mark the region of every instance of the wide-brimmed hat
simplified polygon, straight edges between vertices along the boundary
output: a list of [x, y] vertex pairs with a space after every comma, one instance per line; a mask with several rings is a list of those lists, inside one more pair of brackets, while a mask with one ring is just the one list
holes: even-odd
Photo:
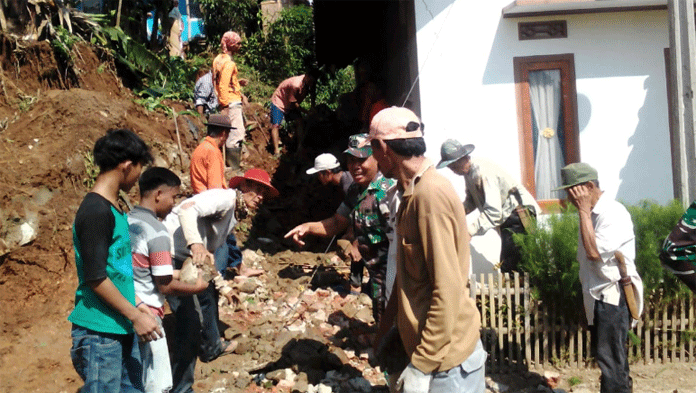
[[463, 145], [458, 141], [454, 139], [448, 139], [442, 144], [441, 149], [441, 161], [435, 166], [439, 169], [443, 168], [465, 156], [469, 155], [474, 150], [475, 146], [472, 144]]
[[598, 180], [598, 175], [596, 170], [587, 163], [573, 163], [568, 165], [567, 165], [561, 169], [561, 173], [562, 185], [552, 190], [555, 191], [563, 190], [593, 180]]
[[368, 134], [364, 133], [356, 134], [349, 137], [348, 149], [343, 152], [359, 158], [366, 158], [372, 155], [372, 149], [370, 145], [365, 143], [366, 139], [367, 141]]
[[336, 168], [340, 166], [338, 159], [333, 155], [329, 153], [321, 154], [315, 158], [314, 167], [307, 169], [306, 173], [310, 175], [326, 170], [331, 170]]
[[231, 129], [237, 129], [232, 124], [229, 116], [221, 114], [213, 114], [209, 116], [207, 123], [203, 123], [208, 127], [213, 126]]
[[236, 176], [231, 179], [229, 183], [229, 188], [237, 188], [241, 181], [245, 179], [253, 181], [261, 184], [265, 186], [269, 192], [268, 197], [273, 198], [277, 197], [279, 195], [279, 191], [273, 186], [272, 187], [270, 176], [267, 172], [261, 169], [253, 168], [246, 171], [243, 176]]

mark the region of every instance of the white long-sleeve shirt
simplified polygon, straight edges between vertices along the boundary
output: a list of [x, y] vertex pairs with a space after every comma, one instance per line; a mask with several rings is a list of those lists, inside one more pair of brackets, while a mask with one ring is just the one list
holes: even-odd
[[172, 254], [177, 261], [183, 261], [191, 255], [189, 245], [196, 243], [201, 243], [212, 253], [223, 244], [228, 236], [234, 229], [237, 222], [234, 215], [236, 203], [236, 189], [209, 189], [185, 200], [175, 207], [163, 222], [172, 238]]

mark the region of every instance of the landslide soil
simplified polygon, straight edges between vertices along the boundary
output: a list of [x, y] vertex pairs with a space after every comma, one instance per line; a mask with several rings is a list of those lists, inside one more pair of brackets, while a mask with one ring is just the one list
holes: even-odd
[[[36, 236], [28, 244], [14, 248], [0, 258], [0, 392], [76, 392], [82, 385], [70, 362], [70, 325], [66, 318], [72, 309], [75, 288], [77, 283], [72, 245], [71, 224], [77, 207], [88, 190], [90, 165], [86, 157], [97, 138], [110, 128], [129, 128], [141, 136], [152, 148], [158, 165], [170, 167], [188, 184], [188, 158], [197, 142], [186, 121], [179, 117], [177, 122], [160, 112], [149, 112], [133, 102], [135, 97], [123, 86], [112, 61], [84, 44], [76, 45], [73, 68], [67, 69], [56, 60], [48, 43], [17, 43], [0, 35], [0, 235], [9, 239], [11, 231], [28, 216], [36, 215]], [[301, 176], [314, 152], [298, 159], [289, 157], [272, 158], [266, 149], [268, 121], [261, 106], [252, 103], [246, 114], [254, 128], [249, 133], [244, 167], [260, 167], [272, 174], [274, 183], [281, 191], [281, 198], [264, 204], [254, 218], [243, 223], [239, 236], [248, 248], [260, 250], [265, 259], [258, 263], [267, 271], [260, 281], [269, 293], [294, 299], [309, 282], [308, 273], [334, 255], [321, 253], [329, 242], [318, 240], [311, 242], [308, 248], [317, 252], [298, 252], [282, 240], [282, 234], [295, 224], [328, 216], [339, 203], [334, 190], [323, 188]], [[277, 319], [261, 325], [266, 330], [254, 333], [257, 337], [245, 345], [247, 350], [198, 366], [196, 390], [206, 393], [225, 380], [233, 380], [236, 372], [249, 371], [278, 360], [278, 352], [258, 350], [271, 346], [283, 329], [284, 321]], [[637, 365], [632, 367], [637, 392], [696, 392], [696, 372], [688, 365]], [[259, 317], [238, 309], [220, 314], [233, 334], [249, 333], [259, 321]], [[494, 380], [510, 387], [510, 391], [530, 391], [540, 383], [539, 370], [523, 374], [492, 376]], [[598, 372], [595, 368], [579, 370], [560, 370], [560, 386], [567, 389], [569, 377], [579, 377], [590, 391], [596, 391]], [[247, 387], [237, 387], [228, 382], [222, 391], [272, 391], [253, 384]], [[323, 281], [325, 287], [340, 286], [344, 269], [336, 268], [333, 279]], [[190, 104], [168, 102], [178, 112]], [[204, 130], [199, 118], [187, 117], [194, 125]], [[136, 189], [129, 194], [130, 201], [137, 201]]]

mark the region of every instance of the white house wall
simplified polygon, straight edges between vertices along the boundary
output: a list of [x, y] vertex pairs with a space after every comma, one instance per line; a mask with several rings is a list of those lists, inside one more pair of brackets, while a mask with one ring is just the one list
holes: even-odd
[[[574, 53], [580, 135], [580, 158], [598, 169], [601, 187], [611, 196], [631, 204], [648, 198], [663, 203], [673, 198], [664, 55], [664, 48], [669, 47], [667, 11], [630, 12], [504, 19], [500, 11], [512, 0], [449, 0], [415, 0], [422, 118], [426, 126], [427, 155], [439, 160], [439, 147], [445, 139], [454, 137], [462, 142], [476, 144], [475, 155], [487, 156], [505, 166], [513, 176], [521, 177], [519, 139], [514, 78], [513, 57]], [[567, 20], [568, 38], [518, 41], [518, 21]]]
[[[474, 155], [485, 156], [503, 165], [514, 176], [522, 178], [513, 61], [513, 57], [573, 53], [575, 62], [580, 149], [581, 160], [594, 166], [599, 172], [600, 186], [611, 196], [631, 204], [648, 198], [664, 203], [673, 198], [664, 50], [669, 45], [667, 11], [632, 12], [504, 19], [500, 11], [512, 0], [448, 0], [415, 0], [421, 109], [429, 158], [438, 161], [441, 142], [451, 137], [477, 146]], [[518, 41], [518, 22], [542, 20], [567, 20], [568, 38]], [[499, 258], [499, 238], [493, 230], [485, 235], [472, 238], [473, 269], [476, 274], [492, 271]], [[462, 197], [465, 185], [461, 179], [444, 168], [443, 173], [451, 180]]]

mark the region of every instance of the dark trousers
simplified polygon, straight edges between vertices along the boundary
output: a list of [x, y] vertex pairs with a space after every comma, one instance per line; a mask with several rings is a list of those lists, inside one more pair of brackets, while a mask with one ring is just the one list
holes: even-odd
[[192, 386], [194, 382], [196, 360], [199, 355], [202, 362], [213, 361], [224, 349], [222, 344], [218, 327], [218, 295], [213, 283], [211, 282], [206, 290], [196, 295], [188, 296], [172, 296], [166, 297], [176, 319], [176, 329], [173, 340], [174, 346], [171, 351], [172, 355], [172, 369], [173, 387], [170, 393], [188, 393], [193, 392]]
[[351, 263], [350, 281], [350, 285], [356, 287], [362, 287], [363, 272], [363, 268], [366, 267], [369, 273], [369, 277], [367, 293], [372, 300], [373, 308], [373, 317], [378, 324], [385, 308], [387, 300], [385, 296], [386, 292], [386, 261], [380, 261], [379, 258], [375, 258], [373, 263], [366, 262], [362, 260]]
[[501, 246], [501, 252], [500, 257], [501, 265], [500, 270], [505, 273], [516, 271], [519, 271], [518, 266], [521, 260], [521, 254], [518, 246], [514, 243], [513, 234], [518, 233], [527, 233], [521, 221], [517, 211], [513, 211], [506, 221], [500, 226]]
[[595, 301], [594, 320], [594, 325], [590, 326], [592, 354], [601, 370], [600, 382], [601, 386], [600, 393], [632, 393], [632, 380], [629, 374], [627, 340], [630, 318], [625, 296], [622, 291], [618, 307], [601, 301]]

